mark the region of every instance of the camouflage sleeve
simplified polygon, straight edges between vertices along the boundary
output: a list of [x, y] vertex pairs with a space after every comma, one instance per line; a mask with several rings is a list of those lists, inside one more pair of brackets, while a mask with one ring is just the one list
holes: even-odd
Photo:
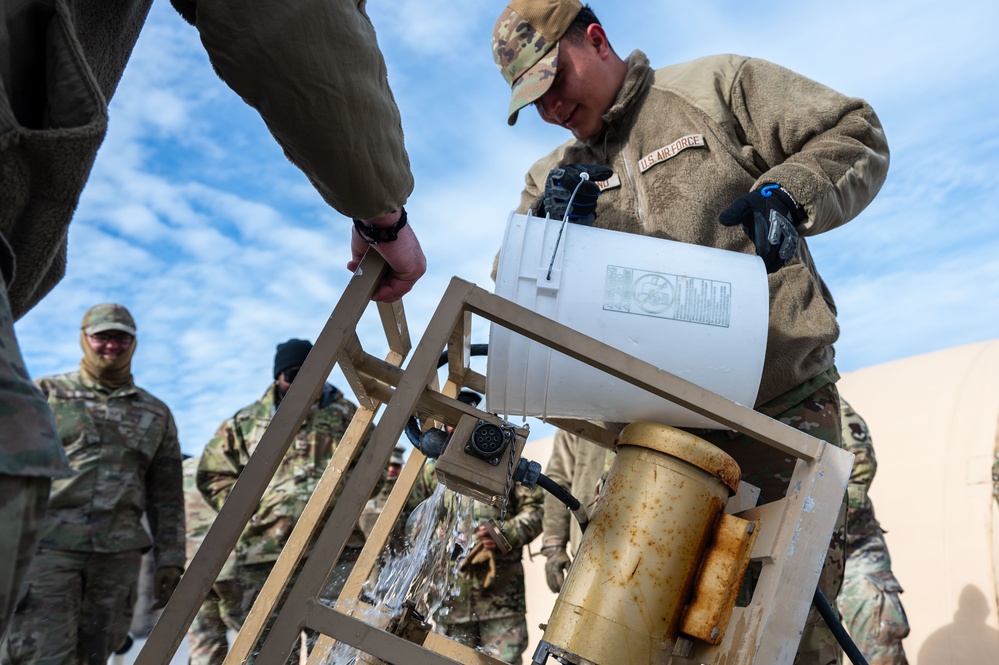
[[186, 559], [185, 522], [182, 457], [175, 422], [172, 415], [168, 410], [166, 432], [146, 474], [146, 514], [153, 537], [156, 567], [168, 566], [184, 567]]
[[231, 419], [223, 423], [204, 450], [197, 471], [197, 487], [207, 501], [216, 511], [220, 510], [236, 482], [243, 466], [236, 451], [233, 431], [234, 423]]
[[999, 451], [997, 451], [992, 467], [993, 496], [999, 506]]
[[845, 448], [856, 456], [848, 484], [848, 503], [851, 508], [861, 508], [865, 506], [868, 492], [876, 473], [877, 463], [869, 429], [863, 418], [853, 410], [845, 400], [841, 400], [842, 434]]
[[545, 494], [540, 486], [536, 486], [532, 491], [518, 484], [511, 497], [511, 504], [508, 508], [507, 518], [502, 525], [503, 533], [517, 552], [541, 534], [545, 505]]
[[[571, 487], [574, 464], [573, 437], [563, 430], [559, 430], [555, 435], [552, 453], [544, 474], [550, 479], [567, 490]], [[571, 514], [564, 504], [552, 495], [546, 493], [544, 499], [544, 509], [543, 530], [544, 536], [543, 545], [564, 546], [569, 542], [571, 518]]]

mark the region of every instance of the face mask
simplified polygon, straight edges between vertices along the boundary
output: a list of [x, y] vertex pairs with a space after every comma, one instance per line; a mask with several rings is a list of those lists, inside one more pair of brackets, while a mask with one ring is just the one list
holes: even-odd
[[118, 357], [112, 360], [104, 359], [91, 346], [85, 332], [81, 331], [80, 343], [84, 353], [80, 365], [81, 373], [88, 379], [101, 384], [111, 389], [115, 389], [132, 381], [132, 377], [130, 369], [131, 362], [136, 346], [136, 339], [132, 338], [130, 345], [120, 353]]

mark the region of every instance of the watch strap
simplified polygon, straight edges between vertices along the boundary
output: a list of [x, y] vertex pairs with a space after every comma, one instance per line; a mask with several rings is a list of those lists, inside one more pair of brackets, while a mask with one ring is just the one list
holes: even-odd
[[390, 242], [397, 240], [399, 231], [406, 226], [408, 219], [406, 211], [404, 207], [400, 207], [401, 214], [398, 221], [392, 225], [387, 227], [380, 227], [365, 224], [362, 220], [353, 217], [353, 223], [362, 241], [368, 244], [378, 244]]

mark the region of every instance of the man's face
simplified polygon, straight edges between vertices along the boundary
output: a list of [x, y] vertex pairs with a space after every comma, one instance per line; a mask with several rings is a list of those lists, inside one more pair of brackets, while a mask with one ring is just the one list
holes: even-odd
[[287, 393], [290, 388], [290, 386], [301, 368], [301, 364], [296, 366], [290, 367], [281, 372], [275, 382], [278, 390], [278, 395], [283, 398]]
[[603, 127], [602, 115], [609, 109], [617, 94], [620, 84], [608, 67], [608, 57], [611, 52], [602, 28], [594, 23], [580, 45], [566, 38], [560, 41], [555, 78], [551, 86], [534, 104], [543, 120], [569, 129], [578, 139], [588, 139], [598, 134]]
[[116, 359], [132, 345], [133, 338], [130, 334], [120, 331], [111, 330], [97, 333], [92, 335], [87, 333], [86, 338], [89, 346], [96, 354], [105, 360], [112, 361]]
[[399, 477], [402, 467], [401, 465], [397, 464], [389, 464], [387, 471], [387, 480], [395, 480]]

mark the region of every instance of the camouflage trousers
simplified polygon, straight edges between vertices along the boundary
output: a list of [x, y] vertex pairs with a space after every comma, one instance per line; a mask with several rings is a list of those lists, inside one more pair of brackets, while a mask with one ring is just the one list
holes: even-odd
[[[743, 479], [761, 488], [761, 498], [765, 503], [782, 498], [792, 475], [796, 460], [747, 436], [719, 430], [690, 430], [695, 434], [722, 449], [733, 457], [740, 466]], [[835, 384], [830, 382], [799, 403], [783, 409], [773, 418], [813, 436], [842, 448], [839, 394]], [[795, 659], [795, 665], [838, 665], [841, 661], [842, 651], [832, 633], [813, 605], [809, 611]], [[847, 512], [845, 492], [824, 565], [820, 575], [818, 587], [834, 609], [842, 585], [846, 556], [846, 522]], [[768, 404], [759, 409], [766, 413]]]
[[844, 583], [837, 601], [845, 626], [870, 665], [908, 665], [902, 641], [909, 633], [909, 625], [900, 599], [901, 587], [891, 571], [891, 561], [882, 535], [870, 538], [856, 551], [850, 553], [846, 563]]
[[525, 615], [518, 615], [501, 618], [451, 624], [441, 624], [443, 634], [465, 645], [479, 650], [512, 665], [521, 665], [523, 652], [527, 649], [529, 640]]
[[105, 665], [115, 649], [120, 648], [126, 641], [135, 603], [141, 554], [138, 550], [116, 553], [72, 552], [40, 549], [35, 556], [6, 636], [0, 646], [0, 661], [5, 665], [23, 665], [29, 663], [49, 665]]
[[[243, 591], [242, 610], [239, 619], [240, 626], [244, 623], [254, 603], [276, 562], [239, 564], [239, 577]], [[320, 596], [324, 603], [332, 605], [339, 596], [360, 553], [361, 548], [346, 548], [334, 568]], [[281, 598], [263, 631], [257, 645], [257, 650], [251, 652], [244, 665], [253, 665], [259, 649], [264, 643], [270, 631], [270, 625], [283, 605], [304, 564], [304, 559], [285, 588]], [[307, 630], [304, 635], [307, 650], [311, 652], [318, 639], [318, 635], [315, 631]], [[289, 655], [288, 664], [293, 665], [299, 663], [299, 646], [297, 642]]]
[[2, 638], [19, 597], [20, 590], [36, 548], [48, 501], [51, 479], [46, 477], [24, 477], [0, 475], [0, 638]]
[[228, 653], [228, 631], [238, 632], [243, 621], [242, 592], [240, 583], [235, 580], [217, 581], [203, 602], [187, 634], [189, 646], [189, 665], [222, 665]]

